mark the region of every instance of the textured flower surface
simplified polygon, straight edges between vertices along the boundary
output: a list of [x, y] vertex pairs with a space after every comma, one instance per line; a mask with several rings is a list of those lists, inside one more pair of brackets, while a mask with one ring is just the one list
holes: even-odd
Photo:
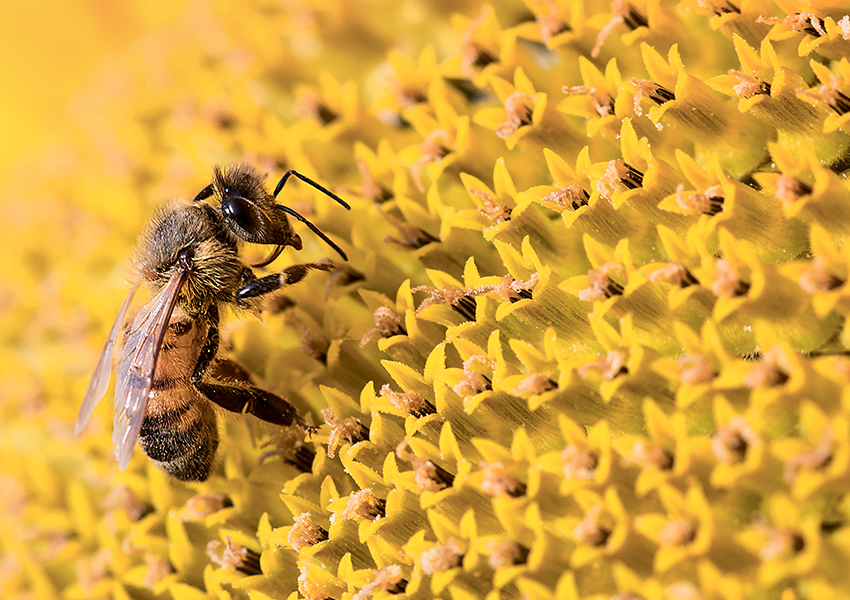
[[[519, 0], [442, 2], [218, 0], [112, 12], [98, 2], [87, 8], [105, 40], [77, 68], [91, 78], [93, 57], [108, 46], [111, 60], [75, 96], [51, 149], [32, 150], [49, 131], [5, 115], [28, 157], [6, 161], [15, 149], [3, 142], [5, 228], [0, 283], [0, 597], [33, 599], [440, 598], [700, 599], [850, 598], [850, 293], [844, 289], [850, 273], [850, 11], [839, 3], [784, 0]], [[330, 199], [293, 179], [277, 198], [310, 219], [349, 255], [345, 263], [297, 222], [304, 249], [288, 249], [263, 270], [269, 275], [295, 263], [333, 261], [268, 299], [259, 314], [224, 314], [222, 354], [243, 366], [247, 378], [289, 400], [317, 431], [277, 428], [249, 417], [220, 415], [221, 445], [209, 480], [188, 484], [168, 478], [138, 450], [124, 472], [112, 456], [110, 401], [101, 403], [81, 437], [73, 438], [73, 422], [101, 347], [125, 293], [128, 251], [154, 208], [173, 198], [191, 198], [209, 183], [213, 165], [246, 160], [274, 181], [291, 167], [324, 184], [353, 205], [344, 213]], [[53, 60], [62, 51], [9, 33], [6, 53]], [[260, 263], [268, 250], [248, 244], [245, 262]], [[45, 104], [33, 101], [27, 116], [36, 123]], [[71, 63], [56, 90], [71, 87]]]

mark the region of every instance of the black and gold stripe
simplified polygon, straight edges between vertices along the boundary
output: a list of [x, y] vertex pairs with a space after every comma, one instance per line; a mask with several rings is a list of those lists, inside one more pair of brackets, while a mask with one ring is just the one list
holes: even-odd
[[[146, 415], [143, 421], [139, 439], [140, 446], [156, 466], [177, 479], [185, 481], [202, 481], [208, 478], [218, 444], [218, 436], [215, 415], [207, 399], [200, 398], [196, 401], [187, 401], [183, 404], [162, 413]], [[184, 380], [171, 381], [179, 387], [192, 385]]]

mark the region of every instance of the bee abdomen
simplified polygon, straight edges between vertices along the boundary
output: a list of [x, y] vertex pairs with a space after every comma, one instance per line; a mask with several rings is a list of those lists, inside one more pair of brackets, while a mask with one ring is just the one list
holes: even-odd
[[139, 437], [139, 442], [143, 450], [157, 467], [179, 480], [186, 481], [202, 481], [208, 478], [214, 459], [218, 443], [218, 435], [214, 411], [206, 399], [195, 399], [194, 401], [188, 400], [183, 404], [160, 413], [145, 415]]

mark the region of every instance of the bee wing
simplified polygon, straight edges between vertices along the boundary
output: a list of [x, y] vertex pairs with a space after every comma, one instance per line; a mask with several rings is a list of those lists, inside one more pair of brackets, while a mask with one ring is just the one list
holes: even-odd
[[115, 392], [115, 410], [113, 440], [120, 470], [124, 470], [128, 465], [144, 419], [155, 370], [164, 335], [177, 300], [179, 291], [188, 272], [182, 269], [172, 276], [168, 283], [137, 315], [121, 353]]
[[119, 311], [100, 356], [88, 386], [80, 409], [75, 427], [75, 435], [79, 435], [87, 422], [94, 408], [106, 392], [110, 380], [111, 362], [115, 340], [125, 315], [138, 288], [137, 282], [132, 287]]

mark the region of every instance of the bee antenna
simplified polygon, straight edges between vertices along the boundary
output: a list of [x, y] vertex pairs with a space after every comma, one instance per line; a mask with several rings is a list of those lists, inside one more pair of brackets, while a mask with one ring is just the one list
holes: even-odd
[[[276, 208], [294, 217], [305, 224], [312, 231], [339, 254], [344, 260], [348, 260], [347, 256], [343, 250], [335, 243], [330, 239], [317, 227], [296, 211], [294, 209], [281, 205], [276, 205]], [[347, 208], [347, 204], [340, 200]]]
[[308, 177], [294, 170], [290, 169], [283, 176], [277, 185], [272, 196], [276, 198], [290, 177], [294, 176], [304, 182], [331, 198], [341, 205], [345, 208], [350, 210], [350, 205], [345, 201], [334, 193]]

